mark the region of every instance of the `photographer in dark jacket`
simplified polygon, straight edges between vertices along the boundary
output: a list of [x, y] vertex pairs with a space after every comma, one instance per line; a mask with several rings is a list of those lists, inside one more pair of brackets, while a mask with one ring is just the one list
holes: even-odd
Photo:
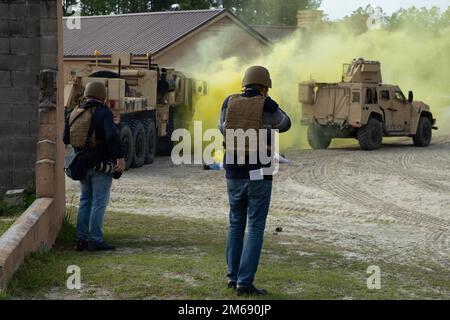
[[[94, 81], [87, 84], [84, 95], [85, 101], [79, 108], [92, 113], [92, 121], [94, 132], [95, 147], [90, 148], [88, 153], [91, 164], [86, 177], [80, 182], [81, 188], [80, 207], [79, 205], [77, 228], [77, 251], [105, 251], [114, 250], [115, 248], [107, 244], [103, 239], [102, 229], [105, 212], [110, 200], [110, 193], [113, 179], [113, 175], [119, 176], [125, 171], [125, 164], [124, 155], [121, 144], [119, 132], [114, 122], [113, 112], [105, 105], [106, 97], [106, 87], [102, 82]], [[66, 123], [64, 135], [64, 143], [69, 146], [73, 137], [71, 131], [71, 126], [75, 120], [73, 118], [71, 124], [69, 118]], [[110, 167], [109, 171], [104, 169]]]

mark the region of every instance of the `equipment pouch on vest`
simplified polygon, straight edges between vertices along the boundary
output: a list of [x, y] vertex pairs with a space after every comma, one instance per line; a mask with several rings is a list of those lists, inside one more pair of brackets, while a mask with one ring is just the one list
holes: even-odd
[[[70, 135], [70, 139], [71, 145], [75, 148], [80, 149], [85, 147], [86, 138], [88, 137], [89, 129], [96, 109], [95, 107], [89, 108], [83, 108], [80, 106], [73, 110], [69, 118]], [[89, 145], [90, 148], [95, 148], [96, 146], [95, 131]]]
[[66, 175], [70, 178], [75, 181], [80, 181], [85, 179], [87, 175], [88, 170], [92, 167], [92, 160], [89, 154], [89, 147], [92, 142], [92, 137], [94, 133], [94, 121], [92, 116], [87, 135], [85, 139], [83, 148], [78, 152], [75, 151], [71, 154], [67, 156], [66, 155], [65, 168]]

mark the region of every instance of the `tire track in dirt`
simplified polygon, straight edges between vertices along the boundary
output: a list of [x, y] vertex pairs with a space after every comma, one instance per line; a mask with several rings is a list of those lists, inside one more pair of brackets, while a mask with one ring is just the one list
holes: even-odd
[[[209, 198], [208, 197], [200, 198], [194, 194], [185, 192], [181, 192], [173, 190], [168, 192], [151, 190], [144, 189], [132, 190], [123, 187], [119, 187], [114, 189], [113, 196], [115, 200], [120, 202], [124, 201], [129, 203], [135, 200], [139, 201], [144, 201], [160, 203], [167, 205], [176, 206], [191, 207], [204, 206], [208, 204], [217, 204], [217, 199]], [[128, 195], [127, 199], [119, 195]]]
[[[295, 184], [301, 188], [293, 188], [286, 190], [281, 189], [279, 184], [274, 184], [279, 187], [276, 190], [274, 200], [273, 198], [271, 209], [279, 212], [303, 214], [323, 215], [327, 210], [311, 207], [311, 203], [305, 203], [305, 198], [304, 189], [311, 189], [311, 172], [317, 165], [318, 158], [315, 152], [305, 151], [302, 155], [301, 164], [294, 162], [286, 170], [282, 167], [281, 176], [275, 176], [275, 183], [278, 179], [283, 181], [282, 185], [286, 185], [291, 186]], [[286, 198], [291, 200], [289, 202], [285, 201]], [[329, 211], [330, 204], [329, 202], [327, 208]], [[320, 157], [325, 156], [322, 152]], [[336, 201], [339, 199], [331, 199]], [[320, 158], [320, 161], [324, 160]]]
[[[383, 188], [380, 188], [380, 184], [371, 185], [369, 181], [365, 185], [363, 180], [352, 177], [363, 177], [372, 174], [382, 175], [382, 179], [389, 179], [390, 175], [406, 179], [410, 183], [423, 187], [423, 184], [417, 183], [417, 179], [411, 179], [401, 170], [403, 166], [414, 168], [417, 160], [417, 154], [403, 153], [397, 158], [397, 152], [387, 158], [394, 160], [388, 162], [392, 168], [386, 171], [387, 163], [377, 158], [377, 153], [357, 151], [348, 151], [344, 154], [334, 150], [329, 154], [318, 155], [321, 161], [317, 161], [315, 165], [307, 176], [314, 185], [348, 203], [362, 207], [379, 215], [383, 221], [385, 216], [396, 219], [397, 223], [423, 229], [426, 229], [424, 243], [413, 245], [416, 256], [420, 251], [425, 256], [429, 255], [425, 250], [432, 248], [436, 256], [434, 260], [446, 266], [450, 266], [450, 224], [448, 219], [433, 216], [416, 210], [413, 203], [409, 206], [405, 207], [392, 202], [383, 193]], [[362, 221], [366, 216], [360, 211], [355, 210], [354, 212], [338, 213], [355, 221]], [[438, 185], [434, 191], [446, 194]], [[371, 167], [366, 167], [365, 163], [371, 163]], [[380, 155], [386, 151], [381, 150]]]
[[[344, 162], [338, 153], [335, 157], [320, 162], [312, 171], [310, 177], [316, 186], [337, 196], [343, 200], [364, 207], [369, 210], [375, 210], [376, 213], [387, 215], [393, 217], [399, 221], [406, 222], [414, 226], [428, 226], [434, 229], [439, 229], [450, 230], [450, 224], [447, 220], [427, 215], [416, 211], [412, 208], [405, 209], [394, 203], [388, 202], [383, 198], [375, 195], [379, 194], [379, 190], [373, 190], [373, 186], [369, 184], [364, 185], [358, 184], [352, 181], [348, 182], [354, 176], [363, 176], [367, 173], [361, 164], [371, 160], [371, 153], [366, 153], [362, 156], [363, 152], [347, 153], [346, 155], [347, 159], [356, 160], [352, 155], [356, 154], [359, 161]], [[384, 166], [381, 168], [372, 167], [371, 171], [384, 172]], [[350, 213], [350, 217], [356, 216]], [[345, 166], [341, 165], [345, 162]], [[376, 189], [380, 186], [375, 186]]]
[[385, 157], [381, 151], [373, 152], [373, 161], [383, 167], [393, 176], [397, 176], [411, 184], [424, 189], [439, 193], [446, 194], [450, 193], [450, 184], [446, 184], [439, 181], [448, 180], [448, 175], [444, 176], [435, 169], [450, 164], [450, 158], [445, 161], [440, 161], [435, 164], [437, 158], [440, 159], [440, 155], [445, 152], [449, 152], [449, 149], [446, 150], [439, 145], [439, 148], [432, 146], [428, 148], [422, 148], [408, 147], [401, 145], [396, 149], [391, 151], [395, 157]]

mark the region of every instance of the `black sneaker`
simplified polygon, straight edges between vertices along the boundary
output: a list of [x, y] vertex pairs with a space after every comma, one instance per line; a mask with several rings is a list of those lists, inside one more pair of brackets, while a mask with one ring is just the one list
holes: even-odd
[[113, 246], [108, 245], [107, 243], [103, 241], [101, 242], [96, 242], [90, 241], [88, 251], [92, 252], [105, 251], [114, 251], [116, 248]]
[[227, 285], [228, 289], [232, 289], [235, 290], [237, 289], [237, 282], [233, 280], [229, 280]]
[[258, 296], [267, 295], [268, 293], [266, 290], [257, 288], [252, 285], [253, 286], [237, 287], [237, 296], [241, 297], [242, 296]]
[[87, 250], [88, 250], [89, 246], [89, 245], [88, 241], [84, 240], [79, 240], [76, 245], [75, 250], [78, 252], [83, 252]]

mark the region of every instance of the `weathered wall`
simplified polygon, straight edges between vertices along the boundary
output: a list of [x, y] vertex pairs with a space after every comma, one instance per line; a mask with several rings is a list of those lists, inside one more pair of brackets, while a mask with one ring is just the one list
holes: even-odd
[[[0, 95], [14, 93], [21, 99], [22, 94], [27, 97], [23, 116], [17, 113], [23, 105], [14, 99], [0, 105], [0, 110], [8, 109], [13, 113], [8, 120], [1, 123], [28, 123], [29, 127], [36, 126], [28, 134], [30, 141], [29, 149], [24, 150], [25, 146], [18, 143], [12, 151], [8, 145], [0, 150], [6, 159], [10, 154], [14, 160], [19, 155], [26, 153], [36, 162], [21, 166], [23, 173], [33, 172], [36, 166], [36, 181], [33, 174], [24, 182], [35, 181], [37, 199], [9, 230], [0, 237], [0, 292], [5, 289], [16, 271], [30, 253], [38, 250], [51, 248], [56, 240], [62, 225], [65, 214], [64, 146], [62, 142], [62, 135], [64, 123], [63, 91], [62, 0], [1, 1], [3, 6], [0, 10], [7, 10], [8, 15], [6, 27], [9, 31], [8, 53], [1, 56], [0, 64], [4, 67], [4, 71], [14, 79], [14, 73], [19, 69], [27, 74], [22, 83], [11, 81], [0, 91]], [[14, 145], [17, 136], [24, 135], [24, 132], [15, 133], [4, 130], [1, 135], [2, 139], [9, 139]], [[13, 64], [14, 59], [24, 59], [24, 66]], [[15, 161], [10, 169], [13, 174], [19, 169]], [[13, 44], [16, 40], [21, 49], [14, 53]], [[22, 29], [20, 36], [14, 36], [12, 30]], [[4, 188], [5, 182], [0, 180], [0, 185]], [[38, 19], [34, 18], [37, 11]]]
[[37, 0], [0, 0], [0, 143], [0, 197], [7, 189], [34, 186], [35, 176], [36, 147], [38, 132], [39, 77], [39, 70], [47, 68], [57, 69], [57, 45], [56, 0], [41, 1]]

